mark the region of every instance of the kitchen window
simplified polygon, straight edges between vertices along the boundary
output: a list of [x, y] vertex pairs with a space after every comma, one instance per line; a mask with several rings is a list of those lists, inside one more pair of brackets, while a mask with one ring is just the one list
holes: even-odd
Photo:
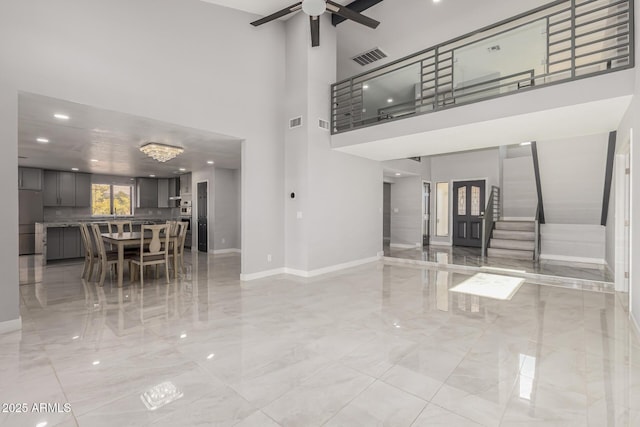
[[133, 215], [133, 186], [129, 185], [123, 185], [101, 184], [94, 183], [92, 186], [92, 216], [108, 216], [112, 215], [121, 216], [129, 216]]

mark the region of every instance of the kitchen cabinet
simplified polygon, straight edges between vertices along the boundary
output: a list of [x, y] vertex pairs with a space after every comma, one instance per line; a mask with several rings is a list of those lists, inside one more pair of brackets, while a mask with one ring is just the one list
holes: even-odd
[[158, 201], [157, 208], [165, 208], [169, 207], [169, 179], [163, 178], [157, 180], [158, 188]]
[[38, 191], [42, 190], [42, 170], [40, 169], [19, 167], [18, 170], [18, 188], [26, 190], [34, 190]]
[[72, 207], [76, 206], [76, 174], [69, 172], [65, 172], [45, 170], [44, 173], [43, 200], [44, 206], [67, 206]]
[[156, 179], [150, 178], [137, 178], [137, 201], [136, 208], [158, 208], [158, 183]]
[[91, 207], [91, 174], [77, 173], [75, 176], [75, 207]]
[[180, 195], [182, 196], [187, 195], [191, 195], [191, 173], [186, 174], [180, 175]]
[[53, 260], [79, 258], [83, 256], [83, 252], [84, 250], [81, 238], [79, 227], [48, 227], [46, 231], [47, 237], [47, 261]]
[[[177, 178], [170, 178], [169, 181], [169, 198], [175, 198], [179, 196], [180, 196], [180, 180]], [[180, 200], [170, 200], [169, 203], [169, 207], [179, 207], [180, 205]]]

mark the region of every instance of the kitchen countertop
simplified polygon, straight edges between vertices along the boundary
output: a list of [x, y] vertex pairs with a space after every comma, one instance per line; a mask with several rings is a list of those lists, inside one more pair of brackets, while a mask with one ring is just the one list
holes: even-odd
[[[46, 228], [69, 227], [77, 227], [81, 223], [87, 223], [103, 225], [107, 225], [108, 222], [114, 219], [97, 219], [93, 218], [91, 219], [81, 219], [54, 221], [48, 221], [38, 222], [35, 224], [42, 224]], [[146, 224], [151, 224], [164, 223], [170, 219], [144, 218], [146, 219], [138, 218], [118, 218], [114, 221], [126, 221], [131, 220], [133, 225]]]

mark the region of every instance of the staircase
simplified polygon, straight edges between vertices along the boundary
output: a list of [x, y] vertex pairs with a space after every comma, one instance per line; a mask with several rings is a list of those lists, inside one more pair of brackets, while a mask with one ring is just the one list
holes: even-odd
[[535, 236], [535, 221], [497, 221], [488, 246], [487, 253], [488, 257], [500, 257], [516, 259], [530, 260], [534, 260]]

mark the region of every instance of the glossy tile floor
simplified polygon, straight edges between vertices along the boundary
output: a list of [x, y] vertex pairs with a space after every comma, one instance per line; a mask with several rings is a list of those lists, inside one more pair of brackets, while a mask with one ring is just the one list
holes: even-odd
[[[80, 263], [55, 264], [40, 269], [27, 259], [21, 259], [23, 332], [0, 335], [0, 402], [71, 403], [71, 413], [0, 413], [0, 424], [10, 426], [324, 426], [509, 426], [513, 425], [640, 426], [640, 345], [630, 326], [620, 295], [524, 284], [509, 302], [451, 293], [447, 290], [469, 277], [463, 274], [374, 263], [308, 280], [285, 275], [244, 283], [238, 282], [239, 256], [194, 254], [185, 276], [167, 285], [164, 279], [145, 281], [144, 290], [136, 283], [120, 289], [107, 282], [103, 288], [79, 280]], [[143, 402], [158, 385], [170, 382], [175, 388], [171, 402], [151, 411]]]
[[441, 246], [434, 245], [421, 248], [410, 249], [391, 247], [387, 243], [384, 247], [384, 255], [390, 257], [435, 262], [440, 262], [457, 265], [479, 267], [483, 266], [522, 270], [543, 275], [609, 282], [613, 283], [614, 279], [613, 275], [606, 267], [593, 264], [553, 261], [555, 260], [542, 260], [538, 262], [531, 260], [523, 260], [494, 257], [482, 257], [480, 248]]

